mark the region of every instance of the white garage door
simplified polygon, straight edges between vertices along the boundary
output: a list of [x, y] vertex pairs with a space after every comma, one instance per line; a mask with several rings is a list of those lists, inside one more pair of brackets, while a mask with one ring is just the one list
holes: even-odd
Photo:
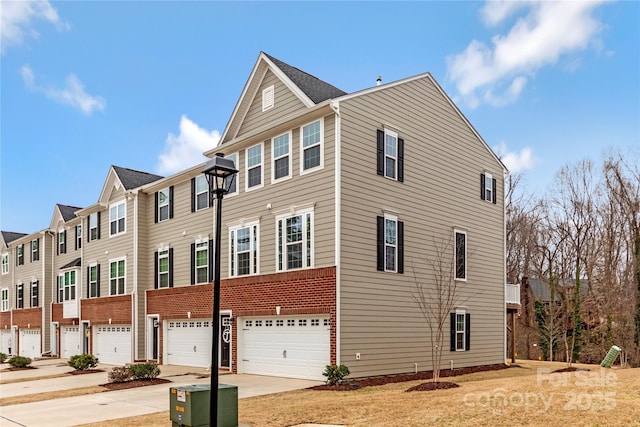
[[123, 365], [132, 362], [132, 352], [131, 341], [132, 337], [131, 333], [132, 329], [130, 325], [96, 325], [94, 328], [94, 355], [98, 358], [100, 363], [119, 365]]
[[40, 329], [20, 329], [20, 336], [19, 355], [33, 359], [41, 356]]
[[212, 322], [209, 320], [190, 320], [170, 320], [168, 323], [167, 346], [167, 364], [200, 367], [209, 367], [211, 358]]
[[242, 320], [242, 349], [239, 356], [242, 372], [254, 374], [318, 380], [324, 380], [322, 373], [330, 361], [330, 323], [329, 318], [316, 316], [312, 317], [277, 317], [246, 318]]
[[82, 354], [80, 347], [80, 330], [79, 326], [61, 326], [60, 330], [61, 338], [60, 340], [61, 344], [61, 357], [65, 358], [69, 358], [75, 355]]
[[[8, 355], [10, 354], [9, 348], [13, 346], [11, 346], [12, 336], [12, 331], [10, 330], [0, 330], [0, 352], [1, 352]], [[14, 348], [12, 348], [13, 352]]]

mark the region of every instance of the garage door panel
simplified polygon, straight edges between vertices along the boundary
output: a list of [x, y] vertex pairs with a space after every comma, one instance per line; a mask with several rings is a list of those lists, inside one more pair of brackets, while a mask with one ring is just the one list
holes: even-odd
[[132, 334], [130, 325], [96, 325], [94, 331], [95, 331], [94, 340], [94, 353], [101, 363], [120, 365], [126, 364], [132, 362], [132, 349], [131, 344]]
[[64, 358], [69, 358], [75, 355], [83, 353], [80, 350], [80, 339], [79, 332], [80, 330], [78, 326], [63, 326], [60, 328], [61, 338], [61, 348], [62, 346], [61, 355]]
[[0, 352], [4, 353], [8, 355], [10, 354], [9, 348], [11, 347], [10, 343], [11, 341], [12, 331], [8, 330], [0, 330]]
[[210, 364], [211, 356], [212, 322], [208, 320], [188, 320], [181, 319], [168, 321], [167, 338], [167, 364], [200, 367], [208, 367]]
[[41, 356], [40, 345], [40, 329], [21, 329], [19, 333], [20, 335], [20, 344], [19, 355], [26, 357], [32, 358], [36, 358]]

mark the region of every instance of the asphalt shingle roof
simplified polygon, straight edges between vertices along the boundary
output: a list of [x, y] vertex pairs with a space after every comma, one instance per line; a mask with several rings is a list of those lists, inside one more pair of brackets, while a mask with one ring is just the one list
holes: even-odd
[[59, 209], [64, 221], [67, 222], [75, 218], [76, 217], [75, 213], [76, 211], [81, 209], [80, 207], [76, 207], [67, 205], [57, 204], [58, 208]]
[[5, 231], [1, 231], [5, 244], [8, 244], [13, 241], [27, 235], [26, 233], [21, 233]]
[[282, 70], [293, 83], [297, 86], [316, 104], [326, 100], [336, 98], [344, 95], [347, 93], [332, 85], [321, 80], [316, 77], [305, 72], [297, 68], [283, 62], [265, 53], [265, 54], [276, 66]]
[[145, 172], [138, 171], [130, 169], [117, 166], [112, 166], [114, 170], [118, 176], [125, 189], [128, 190], [134, 189], [153, 182], [163, 178], [165, 178], [161, 176], [152, 174]]
[[82, 265], [82, 260], [81, 258], [77, 258], [59, 268], [62, 269], [60, 270], [74, 267], [78, 267]]

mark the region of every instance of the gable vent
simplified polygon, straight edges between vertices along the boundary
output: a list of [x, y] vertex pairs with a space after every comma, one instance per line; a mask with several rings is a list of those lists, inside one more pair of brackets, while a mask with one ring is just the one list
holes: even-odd
[[266, 111], [274, 106], [274, 87], [273, 85], [266, 88], [262, 91], [262, 111]]

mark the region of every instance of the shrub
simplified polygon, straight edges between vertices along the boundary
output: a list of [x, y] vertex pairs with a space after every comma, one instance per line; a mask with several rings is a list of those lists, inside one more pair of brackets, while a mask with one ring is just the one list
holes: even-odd
[[98, 359], [94, 356], [89, 354], [81, 354], [79, 355], [75, 355], [71, 357], [68, 361], [68, 365], [72, 367], [76, 370], [85, 370], [96, 367], [98, 363]]
[[142, 363], [134, 364], [129, 366], [129, 370], [131, 374], [134, 379], [148, 380], [157, 378], [160, 374], [160, 370], [157, 364], [153, 362]]
[[108, 374], [108, 381], [111, 383], [121, 383], [129, 381], [133, 378], [129, 367], [125, 366], [118, 366], [113, 368]]
[[0, 352], [0, 363], [5, 363], [6, 359], [7, 361], [8, 356], [7, 354]]
[[335, 385], [341, 383], [345, 377], [347, 377], [350, 373], [350, 372], [347, 366], [340, 364], [342, 365], [327, 365], [323, 374], [327, 378], [326, 382], [330, 385]]
[[24, 368], [29, 367], [30, 364], [31, 366], [32, 360], [31, 358], [20, 356], [15, 356], [11, 358], [10, 358], [8, 362], [12, 367], [19, 368]]

